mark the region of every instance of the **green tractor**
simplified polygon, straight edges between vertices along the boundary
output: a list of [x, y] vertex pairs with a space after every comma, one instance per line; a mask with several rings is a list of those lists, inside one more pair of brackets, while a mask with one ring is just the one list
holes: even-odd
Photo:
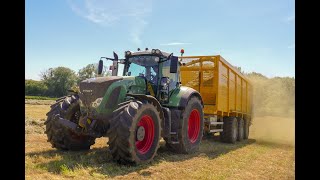
[[[181, 86], [179, 70], [180, 64], [177, 56], [155, 49], [147, 50], [138, 52], [125, 51], [125, 59], [118, 59], [118, 55], [114, 52], [114, 58], [110, 58], [102, 57], [99, 62], [98, 74], [101, 74], [103, 65], [102, 58], [113, 61], [113, 65], [109, 67], [112, 71], [112, 76], [91, 78], [81, 82], [79, 86], [79, 92], [75, 92], [65, 97], [58, 99], [56, 103], [51, 106], [51, 110], [47, 113], [46, 132], [49, 141], [54, 148], [65, 150], [87, 150], [95, 143], [95, 139], [101, 137], [108, 137], [108, 143], [110, 152], [115, 160], [120, 163], [129, 164], [136, 164], [147, 163], [152, 161], [158, 150], [161, 137], [165, 140], [167, 148], [174, 152], [181, 153], [192, 153], [198, 150], [203, 134], [203, 101], [198, 91], [188, 87]], [[123, 71], [122, 76], [118, 76], [119, 65], [123, 66]]]

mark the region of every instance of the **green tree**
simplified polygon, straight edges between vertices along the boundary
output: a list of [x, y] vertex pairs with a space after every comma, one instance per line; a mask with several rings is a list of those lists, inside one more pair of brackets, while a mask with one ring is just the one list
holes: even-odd
[[[83, 68], [79, 70], [78, 75], [79, 79], [78, 77], [78, 83], [82, 81], [83, 80], [91, 78], [96, 77], [98, 76], [97, 72], [98, 66], [97, 62], [96, 64], [89, 64], [85, 67], [83, 67]], [[102, 73], [100, 76], [108, 76], [110, 75], [109, 70], [108, 72], [106, 66], [104, 66]]]
[[261, 78], [266, 79], [268, 78], [260, 73], [252, 72], [250, 73], [246, 73], [246, 74], [250, 79], [250, 77], [257, 78]]
[[86, 79], [95, 77], [96, 75], [96, 69], [94, 64], [88, 64], [87, 66], [79, 70], [78, 74], [79, 80], [78, 78], [79, 82]]
[[47, 92], [48, 88], [44, 83], [45, 82], [40, 81], [30, 80], [25, 80], [25, 95], [41, 96], [45, 96]]
[[41, 73], [41, 77], [44, 83], [48, 88], [48, 92], [49, 96], [53, 96], [58, 97], [63, 96], [68, 94], [67, 90], [72, 88], [76, 83], [78, 78], [74, 71], [68, 68], [64, 67], [58, 67], [56, 68], [51, 68]]

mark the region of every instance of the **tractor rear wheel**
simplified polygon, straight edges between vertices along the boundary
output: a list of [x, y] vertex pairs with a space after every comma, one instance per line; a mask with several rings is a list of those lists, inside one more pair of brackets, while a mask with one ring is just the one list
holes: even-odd
[[224, 117], [223, 120], [223, 132], [220, 133], [220, 137], [222, 142], [231, 143], [235, 143], [237, 139], [238, 129], [238, 122], [236, 118], [234, 117]]
[[59, 101], [51, 106], [51, 110], [47, 114], [47, 119], [45, 123], [46, 127], [45, 133], [47, 134], [48, 140], [52, 145], [53, 148], [64, 150], [87, 150], [91, 148], [89, 147], [95, 143], [95, 138], [90, 136], [84, 135], [77, 135], [75, 134], [55, 120], [55, 116], [58, 115], [63, 118], [71, 121], [78, 124], [80, 113], [79, 98], [76, 94], [65, 98]]
[[178, 132], [178, 134], [179, 144], [171, 144], [167, 142], [166, 141], [166, 145], [168, 148], [170, 150], [177, 153], [193, 153], [199, 149], [200, 144], [203, 134], [203, 128], [204, 124], [203, 117], [203, 108], [200, 100], [196, 97], [192, 97], [189, 101], [182, 114], [182, 120], [177, 120], [175, 121], [180, 121]]
[[250, 123], [249, 119], [245, 118], [247, 119], [244, 119], [244, 139], [248, 139], [249, 135], [249, 121]]
[[140, 101], [135, 100], [125, 105], [124, 105], [116, 110], [114, 110], [120, 113], [115, 113], [114, 117], [111, 119], [110, 126], [108, 133], [109, 140], [108, 142], [109, 148], [114, 160], [120, 163], [125, 164], [140, 164], [147, 163], [153, 160], [159, 147], [160, 136], [161, 130], [161, 124], [160, 113], [154, 105], [147, 102], [143, 103]]
[[244, 120], [240, 117], [237, 118], [238, 122], [238, 134], [237, 139], [238, 141], [242, 141], [244, 138]]

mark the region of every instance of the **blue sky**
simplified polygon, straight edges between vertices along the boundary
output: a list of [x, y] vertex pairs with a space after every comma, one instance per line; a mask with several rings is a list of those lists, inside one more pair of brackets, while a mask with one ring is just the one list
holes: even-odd
[[185, 56], [194, 55], [215, 55], [219, 54], [233, 65], [239, 66], [246, 72], [259, 72], [269, 77], [280, 76], [295, 77], [295, 6], [293, 0], [200, 0], [196, 1], [186, 0], [53, 0], [26, 0], [25, 49], [25, 75], [27, 79], [40, 80], [40, 72], [50, 68], [61, 66], [69, 67], [76, 72], [81, 68], [91, 63], [97, 63], [101, 56], [107, 56], [112, 57], [113, 50], [119, 54], [119, 58], [123, 58], [125, 50], [135, 51], [139, 46], [143, 50], [146, 46], [150, 49], [155, 48], [178, 55], [181, 48], [185, 49]]

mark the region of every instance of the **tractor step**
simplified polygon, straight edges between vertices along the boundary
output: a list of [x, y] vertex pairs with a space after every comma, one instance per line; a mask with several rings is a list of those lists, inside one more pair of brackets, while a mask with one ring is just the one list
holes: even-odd
[[209, 133], [216, 132], [222, 132], [224, 130], [222, 129], [213, 129], [209, 131], [211, 132]]
[[170, 136], [172, 136], [169, 138], [174, 138], [170, 140], [169, 143], [172, 144], [179, 144], [179, 141], [176, 140], [178, 140], [178, 136], [177, 132], [170, 132]]
[[223, 124], [223, 122], [210, 122], [210, 125], [216, 125]]
[[170, 144], [179, 144], [179, 141], [171, 141]]

